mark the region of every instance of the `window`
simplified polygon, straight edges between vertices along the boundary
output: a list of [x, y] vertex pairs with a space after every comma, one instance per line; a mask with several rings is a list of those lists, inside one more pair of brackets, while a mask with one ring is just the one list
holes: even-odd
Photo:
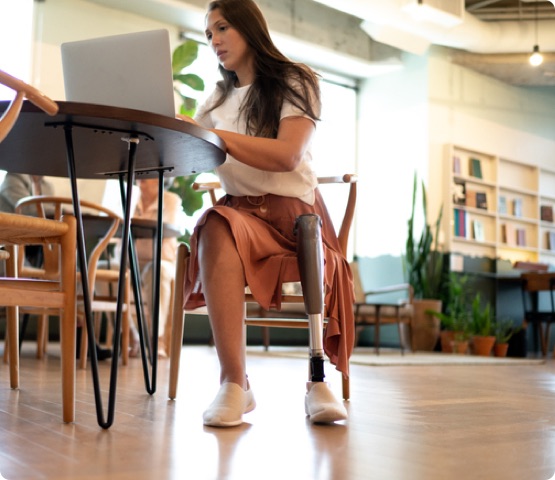
[[[5, 19], [0, 30], [0, 68], [8, 73], [25, 81], [29, 81], [30, 75], [32, 39], [33, 13], [33, 0], [2, 0], [0, 3], [0, 18]], [[0, 100], [11, 100], [14, 96], [13, 90], [0, 85]]]
[[[341, 80], [329, 79], [328, 75], [324, 75], [321, 84], [322, 113], [321, 120], [317, 126], [317, 131], [313, 147], [313, 156], [314, 168], [319, 176], [333, 176], [348, 173], [356, 173], [357, 115], [357, 89]], [[320, 188], [336, 229], [340, 228], [338, 224], [342, 218], [347, 200], [347, 189], [334, 186]]]

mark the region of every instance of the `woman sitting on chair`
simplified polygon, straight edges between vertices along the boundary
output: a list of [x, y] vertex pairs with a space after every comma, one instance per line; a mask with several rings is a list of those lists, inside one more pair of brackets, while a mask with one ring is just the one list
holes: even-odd
[[[185, 281], [185, 308], [207, 307], [221, 369], [219, 393], [203, 415], [205, 425], [225, 427], [241, 424], [243, 414], [255, 409], [255, 401], [246, 374], [244, 308], [246, 284], [263, 308], [279, 307], [282, 282], [298, 281], [297, 263], [285, 261], [296, 256], [295, 219], [302, 214], [317, 214], [321, 217], [325, 264], [326, 303], [329, 319], [324, 339], [324, 350], [338, 369], [348, 376], [348, 360], [353, 344], [352, 306], [354, 299], [349, 265], [343, 256], [327, 211], [317, 187], [317, 178], [311, 166], [310, 147], [320, 113], [320, 94], [317, 75], [305, 65], [293, 63], [278, 51], [270, 37], [265, 19], [253, 0], [217, 0], [209, 4], [206, 19], [206, 38], [217, 56], [223, 79], [196, 115], [196, 123], [218, 134], [227, 144], [227, 161], [216, 170], [226, 195], [200, 219], [191, 238], [191, 258]], [[343, 404], [337, 401], [325, 382], [308, 382], [305, 403], [306, 414], [315, 422], [330, 422], [345, 419], [347, 414]]]

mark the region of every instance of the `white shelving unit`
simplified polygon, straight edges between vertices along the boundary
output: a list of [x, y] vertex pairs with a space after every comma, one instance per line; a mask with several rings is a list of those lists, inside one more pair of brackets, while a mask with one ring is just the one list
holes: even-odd
[[555, 208], [555, 171], [546, 170], [533, 165], [454, 145], [448, 145], [446, 149], [444, 201], [444, 212], [443, 229], [446, 251], [473, 256], [507, 259], [513, 262], [520, 261], [555, 263], [555, 224], [552, 219]]

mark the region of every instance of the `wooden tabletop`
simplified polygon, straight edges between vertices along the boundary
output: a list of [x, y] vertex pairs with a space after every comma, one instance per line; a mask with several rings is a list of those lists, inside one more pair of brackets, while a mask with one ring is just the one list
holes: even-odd
[[[156, 177], [155, 169], [166, 167], [172, 169], [164, 175], [171, 176], [182, 176], [214, 169], [225, 161], [225, 144], [222, 139], [213, 133], [189, 123], [174, 118], [141, 111], [114, 107], [73, 102], [58, 102], [59, 113], [50, 117], [27, 100], [12, 131], [0, 145], [0, 168], [9, 172], [64, 177], [68, 176], [66, 145], [64, 128], [71, 125], [76, 165], [77, 178], [103, 179], [110, 172], [126, 171], [128, 159], [128, 143], [125, 139], [135, 135], [139, 140], [136, 163], [136, 172], [143, 171], [141, 178]], [[9, 101], [0, 101], [0, 113], [7, 109]]]

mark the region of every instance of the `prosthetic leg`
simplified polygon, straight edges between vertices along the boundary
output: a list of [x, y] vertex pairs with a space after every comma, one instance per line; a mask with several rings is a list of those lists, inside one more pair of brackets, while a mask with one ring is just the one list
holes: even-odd
[[298, 217], [295, 226], [295, 231], [297, 238], [297, 252], [300, 276], [306, 312], [309, 320], [309, 378], [305, 400], [305, 412], [313, 423], [328, 423], [347, 418], [347, 413], [343, 404], [336, 399], [330, 389], [328, 384], [324, 382], [323, 317], [324, 305], [324, 267], [323, 246], [321, 232], [321, 218], [315, 214], [306, 214]]

